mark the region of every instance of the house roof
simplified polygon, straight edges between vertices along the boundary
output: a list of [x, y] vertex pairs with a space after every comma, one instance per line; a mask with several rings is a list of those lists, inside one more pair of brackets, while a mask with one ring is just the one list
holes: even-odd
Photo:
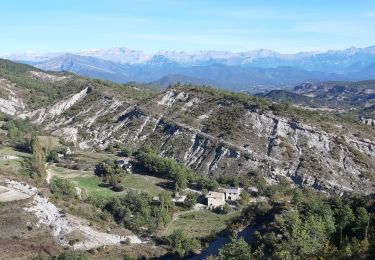
[[220, 192], [209, 192], [206, 196], [206, 198], [224, 198], [224, 193]]
[[240, 189], [238, 188], [228, 188], [224, 190], [226, 191], [224, 192], [229, 193], [240, 193]]

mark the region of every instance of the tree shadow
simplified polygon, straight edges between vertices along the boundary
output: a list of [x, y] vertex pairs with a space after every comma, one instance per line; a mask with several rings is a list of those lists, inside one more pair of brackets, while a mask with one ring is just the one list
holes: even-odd
[[157, 186], [161, 188], [166, 190], [173, 191], [175, 187], [174, 183], [173, 181], [165, 180], [165, 181], [158, 183], [154, 184]]
[[112, 186], [110, 184], [101, 182], [101, 183], [98, 184], [99, 187], [105, 188], [109, 188]]

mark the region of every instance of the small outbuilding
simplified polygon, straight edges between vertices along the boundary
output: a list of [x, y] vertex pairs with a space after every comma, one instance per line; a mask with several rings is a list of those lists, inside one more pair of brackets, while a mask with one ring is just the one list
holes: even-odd
[[228, 201], [235, 201], [240, 199], [241, 189], [239, 188], [229, 188], [225, 189], [225, 200]]

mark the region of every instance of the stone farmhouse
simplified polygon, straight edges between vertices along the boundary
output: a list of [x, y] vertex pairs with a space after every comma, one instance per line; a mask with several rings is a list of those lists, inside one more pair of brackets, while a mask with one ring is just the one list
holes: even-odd
[[225, 194], [221, 192], [213, 192], [211, 191], [206, 195], [207, 203], [208, 208], [212, 209], [218, 207], [223, 206], [225, 203]]
[[228, 188], [223, 191], [225, 192], [215, 192], [211, 191], [206, 195], [207, 203], [208, 208], [212, 209], [213, 208], [220, 207], [224, 205], [225, 205], [226, 201], [235, 201], [239, 199], [240, 199], [240, 195], [242, 190], [239, 188]]

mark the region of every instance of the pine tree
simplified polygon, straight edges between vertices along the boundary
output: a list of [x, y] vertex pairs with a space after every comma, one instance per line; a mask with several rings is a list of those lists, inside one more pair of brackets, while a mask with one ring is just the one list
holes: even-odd
[[32, 163], [32, 176], [43, 177], [45, 176], [45, 171], [46, 173], [45, 166], [45, 158], [43, 150], [39, 139], [37, 135], [36, 134], [33, 136], [32, 143], [33, 160]]

